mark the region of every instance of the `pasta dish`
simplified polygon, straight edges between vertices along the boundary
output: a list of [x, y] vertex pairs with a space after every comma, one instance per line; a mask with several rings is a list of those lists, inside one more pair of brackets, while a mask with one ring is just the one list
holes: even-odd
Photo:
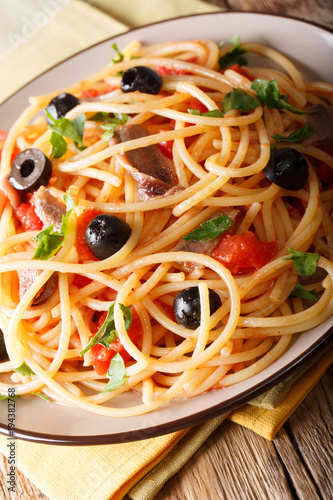
[[[114, 43], [114, 58], [106, 68], [68, 88], [30, 98], [29, 105], [8, 131], [0, 132], [1, 168], [0, 191], [0, 326], [1, 332], [0, 397], [39, 396], [109, 417], [124, 417], [148, 413], [175, 399], [192, 397], [244, 381], [265, 369], [284, 353], [295, 335], [321, 324], [332, 316], [333, 256], [333, 84], [320, 81], [308, 83], [290, 60], [270, 47], [234, 38], [229, 44], [220, 45], [210, 40], [170, 42], [147, 46], [135, 41], [120, 51]], [[124, 408], [113, 399], [130, 390], [141, 395], [142, 403]], [[248, 55], [259, 54], [262, 66], [250, 66]]]

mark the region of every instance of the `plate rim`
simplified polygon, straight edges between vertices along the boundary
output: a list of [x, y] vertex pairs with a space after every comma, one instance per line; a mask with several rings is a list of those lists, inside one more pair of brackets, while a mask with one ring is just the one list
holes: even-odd
[[[110, 434], [94, 435], [74, 435], [42, 433], [22, 428], [15, 428], [15, 438], [42, 444], [66, 446], [84, 446], [117, 444], [143, 440], [192, 427], [214, 418], [225, 412], [235, 409], [268, 390], [291, 375], [305, 360], [309, 361], [316, 356], [327, 351], [333, 344], [330, 339], [333, 333], [333, 324], [317, 341], [298, 356], [270, 376], [263, 382], [259, 382], [255, 385], [245, 390], [240, 394], [233, 396], [227, 400], [173, 421], [156, 425], [152, 425], [143, 429], [138, 429]], [[283, 14], [252, 11], [227, 10], [186, 15], [158, 21], [130, 29], [102, 40], [79, 51], [60, 61], [34, 77], [9, 96], [0, 104], [0, 108], [17, 94], [36, 80], [62, 64], [91, 49], [110, 41], [140, 30], [162, 24], [199, 17], [211, 16], [215, 14], [222, 15], [232, 15], [236, 14], [260, 16], [278, 18], [305, 23], [333, 34], [333, 28], [305, 19]], [[0, 422], [0, 435], [11, 436], [8, 426]]]

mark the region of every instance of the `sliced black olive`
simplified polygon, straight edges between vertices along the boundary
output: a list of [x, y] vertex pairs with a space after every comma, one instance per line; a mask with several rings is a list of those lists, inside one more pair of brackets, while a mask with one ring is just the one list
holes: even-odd
[[10, 184], [19, 191], [24, 192], [35, 192], [41, 185], [46, 186], [49, 182], [52, 172], [52, 165], [50, 160], [44, 154], [41, 150], [34, 148], [29, 148], [18, 154], [12, 164], [9, 179]]
[[4, 335], [1, 329], [0, 331], [0, 361], [6, 361], [9, 359], [4, 339]]
[[131, 233], [131, 228], [124, 220], [114, 215], [108, 214], [100, 214], [91, 221], [87, 227], [85, 234], [86, 243], [93, 255], [101, 260], [105, 259], [111, 256], [121, 249], [127, 241]]
[[125, 71], [123, 75], [121, 83], [121, 88], [124, 93], [130, 92], [137, 91], [144, 93], [156, 95], [160, 91], [162, 84], [162, 79], [160, 75], [155, 71], [147, 67], [143, 66], [136, 66]]
[[39, 306], [43, 304], [50, 298], [53, 296], [57, 288], [58, 284], [58, 274], [54, 273], [46, 282], [42, 288], [36, 295], [33, 300], [32, 305], [33, 306]]
[[307, 162], [303, 155], [294, 149], [286, 148], [275, 151], [271, 157], [267, 165], [263, 170], [264, 175], [272, 182], [282, 188], [295, 191], [300, 189], [305, 185], [308, 180], [309, 171]]
[[[180, 291], [175, 297], [173, 307], [176, 320], [179, 325], [189, 329], [193, 329], [194, 330], [200, 326], [200, 319], [201, 313], [199, 289], [198, 287], [192, 287]], [[209, 289], [209, 296], [210, 314], [213, 314], [222, 304], [221, 298], [219, 296], [215, 291]]]
[[[69, 93], [61, 93], [56, 97], [51, 100], [46, 109], [55, 120], [57, 120], [65, 116], [68, 112], [79, 104], [79, 99], [73, 95]], [[48, 123], [53, 123], [48, 117], [47, 119]]]

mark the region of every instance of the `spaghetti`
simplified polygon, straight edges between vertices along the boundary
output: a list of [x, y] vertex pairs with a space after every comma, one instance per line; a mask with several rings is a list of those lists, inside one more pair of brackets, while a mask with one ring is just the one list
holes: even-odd
[[[322, 82], [305, 82], [293, 63], [275, 50], [253, 42], [220, 48], [215, 42], [205, 41], [165, 43], [146, 47], [136, 42], [127, 47], [117, 62], [64, 91], [74, 102], [63, 115], [51, 115], [50, 101], [57, 103], [59, 92], [30, 98], [30, 105], [15, 122], [3, 143], [1, 168], [0, 323], [9, 357], [0, 363], [0, 391], [4, 396], [12, 386], [19, 395], [40, 393], [54, 400], [110, 417], [139, 415], [153, 410], [175, 398], [187, 398], [240, 382], [264, 370], [287, 350], [293, 335], [317, 326], [332, 316], [333, 245], [332, 236], [333, 181], [333, 152], [315, 115], [332, 117], [333, 85]], [[40, 150], [52, 167], [49, 177], [30, 189], [25, 188], [38, 161], [33, 158], [19, 163], [20, 153]], [[291, 154], [302, 160], [306, 178], [291, 170], [281, 182], [274, 171], [273, 159], [281, 151], [283, 163]], [[142, 403], [129, 409], [112, 405], [113, 398], [130, 389], [142, 395]], [[245, 66], [246, 52], [254, 52], [273, 62], [278, 69]], [[110, 252], [98, 240], [103, 224], [118, 224]], [[14, 187], [12, 164], [18, 166], [23, 188]], [[242, 60], [233, 64], [232, 56], [242, 53]], [[47, 251], [57, 241], [53, 254]], [[130, 88], [124, 86], [128, 77]]]

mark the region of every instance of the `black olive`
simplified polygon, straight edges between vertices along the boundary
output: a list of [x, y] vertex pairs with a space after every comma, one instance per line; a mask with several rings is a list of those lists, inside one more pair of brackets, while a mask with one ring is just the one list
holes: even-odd
[[137, 91], [144, 93], [156, 95], [160, 91], [162, 84], [162, 79], [160, 75], [155, 71], [147, 67], [143, 66], [136, 66], [125, 71], [123, 75], [121, 83], [121, 88], [124, 93], [130, 92]]
[[[199, 289], [198, 287], [192, 287], [180, 291], [175, 297], [173, 307], [176, 320], [179, 325], [189, 329], [195, 330], [196, 328], [200, 326], [200, 319], [201, 313]], [[222, 304], [221, 298], [219, 296], [215, 291], [209, 289], [209, 296], [210, 314], [213, 314]]]
[[127, 241], [131, 233], [131, 228], [124, 220], [114, 215], [108, 214], [100, 214], [91, 221], [87, 227], [85, 234], [86, 243], [93, 255], [101, 260], [108, 258], [120, 250]]
[[[61, 93], [56, 97], [51, 100], [46, 109], [55, 120], [57, 120], [65, 116], [68, 112], [79, 104], [79, 99], [73, 95], [68, 93]], [[53, 123], [48, 117], [47, 119], [48, 123]]]
[[0, 361], [6, 361], [9, 359], [4, 339], [4, 335], [2, 331], [0, 329]]
[[286, 148], [275, 151], [271, 157], [267, 165], [263, 170], [264, 175], [272, 182], [282, 188], [295, 191], [301, 189], [307, 182], [309, 173], [307, 162], [303, 155], [294, 149]]
[[41, 150], [34, 148], [30, 148], [23, 151], [17, 155], [12, 164], [9, 179], [10, 184], [16, 189], [22, 192], [35, 192], [41, 185], [46, 186], [49, 182], [52, 172], [52, 165], [50, 160], [44, 154]]

